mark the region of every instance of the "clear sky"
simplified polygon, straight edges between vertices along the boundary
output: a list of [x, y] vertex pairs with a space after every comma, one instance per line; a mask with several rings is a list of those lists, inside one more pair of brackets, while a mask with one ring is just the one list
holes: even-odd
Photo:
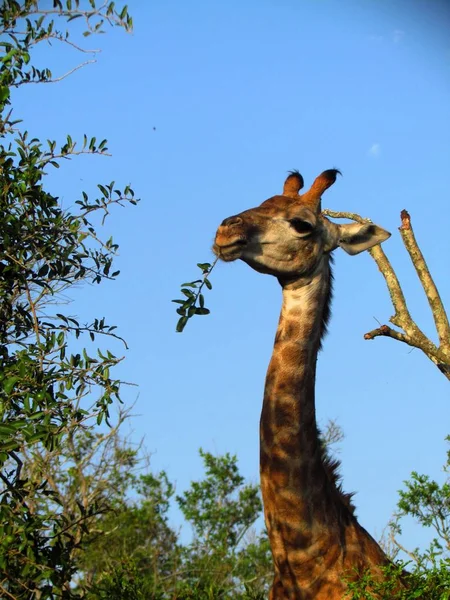
[[[400, 209], [408, 208], [419, 241], [446, 304], [450, 306], [449, 250], [450, 154], [450, 6], [443, 0], [258, 0], [198, 1], [128, 0], [136, 31], [130, 36], [118, 30], [84, 42], [101, 49], [96, 62], [57, 84], [24, 87], [15, 94], [14, 106], [29, 132], [43, 138], [82, 138], [83, 133], [108, 139], [113, 158], [80, 157], [49, 175], [51, 188], [69, 208], [84, 190], [92, 191], [97, 182], [131, 183], [141, 204], [116, 211], [105, 226], [122, 248], [117, 263], [122, 272], [117, 282], [83, 290], [69, 311], [85, 320], [103, 316], [119, 326], [130, 347], [119, 374], [140, 387], [124, 391], [127, 402], [137, 401], [131, 426], [134, 441], [144, 436], [154, 470], [166, 469], [180, 492], [203, 474], [197, 448], [217, 453], [236, 452], [243, 475], [255, 483], [258, 479], [258, 427], [265, 373], [270, 356], [281, 300], [277, 280], [253, 272], [244, 263], [222, 264], [215, 269], [207, 302], [212, 315], [193, 319], [182, 335], [175, 333], [175, 306], [169, 300], [179, 297], [179, 284], [197, 278], [197, 262], [210, 261], [214, 233], [221, 220], [280, 192], [288, 170], [298, 168], [309, 184], [324, 168], [339, 167], [344, 175], [324, 197], [324, 207], [362, 213], [394, 234], [384, 247], [400, 276], [413, 315], [431, 338], [436, 338], [428, 306], [397, 231]], [[355, 500], [361, 524], [378, 537], [395, 508], [397, 491], [413, 469], [441, 479], [446, 447], [444, 439], [450, 432], [450, 390], [448, 382], [420, 352], [386, 338], [365, 342], [362, 335], [393, 314], [384, 282], [368, 253], [354, 257], [335, 251], [335, 293], [330, 331], [319, 359], [317, 387], [317, 414], [322, 425], [334, 417], [346, 433], [340, 454], [345, 489], [357, 492]], [[78, 54], [53, 46], [36, 52], [37, 67], [50, 64], [56, 77], [79, 62]], [[420, 541], [414, 528], [405, 528], [405, 544], [411, 547]]]

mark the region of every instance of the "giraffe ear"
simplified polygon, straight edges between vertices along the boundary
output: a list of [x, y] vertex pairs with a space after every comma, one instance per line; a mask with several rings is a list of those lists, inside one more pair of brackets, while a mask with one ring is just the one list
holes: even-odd
[[339, 229], [339, 238], [338, 245], [344, 249], [349, 255], [354, 255], [371, 248], [376, 245], [381, 243], [390, 237], [390, 233], [378, 226], [370, 223], [352, 223], [350, 224], [338, 225]]

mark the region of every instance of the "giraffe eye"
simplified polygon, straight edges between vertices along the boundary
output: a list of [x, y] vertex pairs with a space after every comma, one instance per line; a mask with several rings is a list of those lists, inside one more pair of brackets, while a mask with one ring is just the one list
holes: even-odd
[[307, 234], [313, 231], [314, 228], [312, 224], [307, 221], [297, 218], [295, 218], [290, 220], [290, 224], [298, 234]]

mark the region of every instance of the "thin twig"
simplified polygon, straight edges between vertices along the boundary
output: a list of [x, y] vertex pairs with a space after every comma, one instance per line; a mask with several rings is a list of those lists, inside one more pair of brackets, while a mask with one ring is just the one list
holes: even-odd
[[[92, 54], [96, 54], [101, 52], [101, 48], [93, 49], [87, 49], [80, 46], [71, 41], [63, 36], [61, 32], [55, 31], [57, 32], [51, 32], [38, 38], [30, 40], [28, 46], [30, 47], [39, 43], [43, 41], [50, 40], [55, 40], [68, 45], [74, 48], [78, 51], [84, 53]], [[8, 35], [20, 36], [24, 36], [28, 35], [31, 31], [26, 31], [10, 30]]]
[[1, 591], [7, 595], [5, 596], [7, 596], [13, 600], [17, 600], [17, 597], [13, 595], [0, 583], [0, 589], [3, 590]]
[[94, 154], [104, 156], [112, 156], [111, 154], [104, 151], [96, 150], [84, 150], [76, 151], [72, 150], [64, 154], [53, 154], [43, 155], [45, 158], [37, 162], [37, 166], [42, 166], [49, 163], [50, 161], [58, 159], [63, 159], [70, 160], [72, 156], [76, 156], [86, 154]]
[[84, 62], [78, 65], [63, 75], [59, 77], [46, 80], [38, 79], [22, 80], [18, 82], [13, 84], [15, 87], [19, 87], [20, 85], [29, 84], [40, 84], [44, 83], [46, 84], [59, 82], [66, 78], [78, 70], [89, 64], [97, 63], [97, 59], [92, 59]]
[[392, 543], [403, 552], [408, 556], [415, 562], [417, 563], [418, 562], [418, 558], [417, 557], [414, 553], [409, 551], [397, 540], [393, 531], [391, 531], [389, 537]]
[[365, 340], [371, 340], [379, 336], [387, 336], [392, 338], [409, 344], [411, 342], [406, 335], [393, 329], [386, 325], [381, 325], [380, 327], [373, 330], [363, 335]]
[[[89, 326], [79, 326], [62, 325], [53, 328], [56, 330], [71, 331], [86, 331], [95, 335], [102, 335], [112, 337], [122, 342], [128, 351], [129, 348], [125, 339], [118, 335], [108, 331], [97, 330], [93, 329]], [[56, 352], [57, 350], [56, 348], [52, 353]]]
[[[37, 345], [40, 346], [40, 338], [39, 323], [35, 308], [35, 304], [33, 303], [29, 287], [27, 281], [25, 285], [26, 294], [32, 315], [33, 319], [33, 327], [35, 332]], [[43, 370], [43, 355], [40, 351], [39, 359], [41, 370]]]

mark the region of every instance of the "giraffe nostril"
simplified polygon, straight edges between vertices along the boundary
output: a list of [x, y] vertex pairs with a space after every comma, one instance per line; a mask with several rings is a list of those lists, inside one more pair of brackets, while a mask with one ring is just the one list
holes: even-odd
[[223, 226], [230, 226], [242, 224], [243, 222], [242, 218], [238, 216], [233, 216], [228, 218], [227, 218], [220, 224]]

